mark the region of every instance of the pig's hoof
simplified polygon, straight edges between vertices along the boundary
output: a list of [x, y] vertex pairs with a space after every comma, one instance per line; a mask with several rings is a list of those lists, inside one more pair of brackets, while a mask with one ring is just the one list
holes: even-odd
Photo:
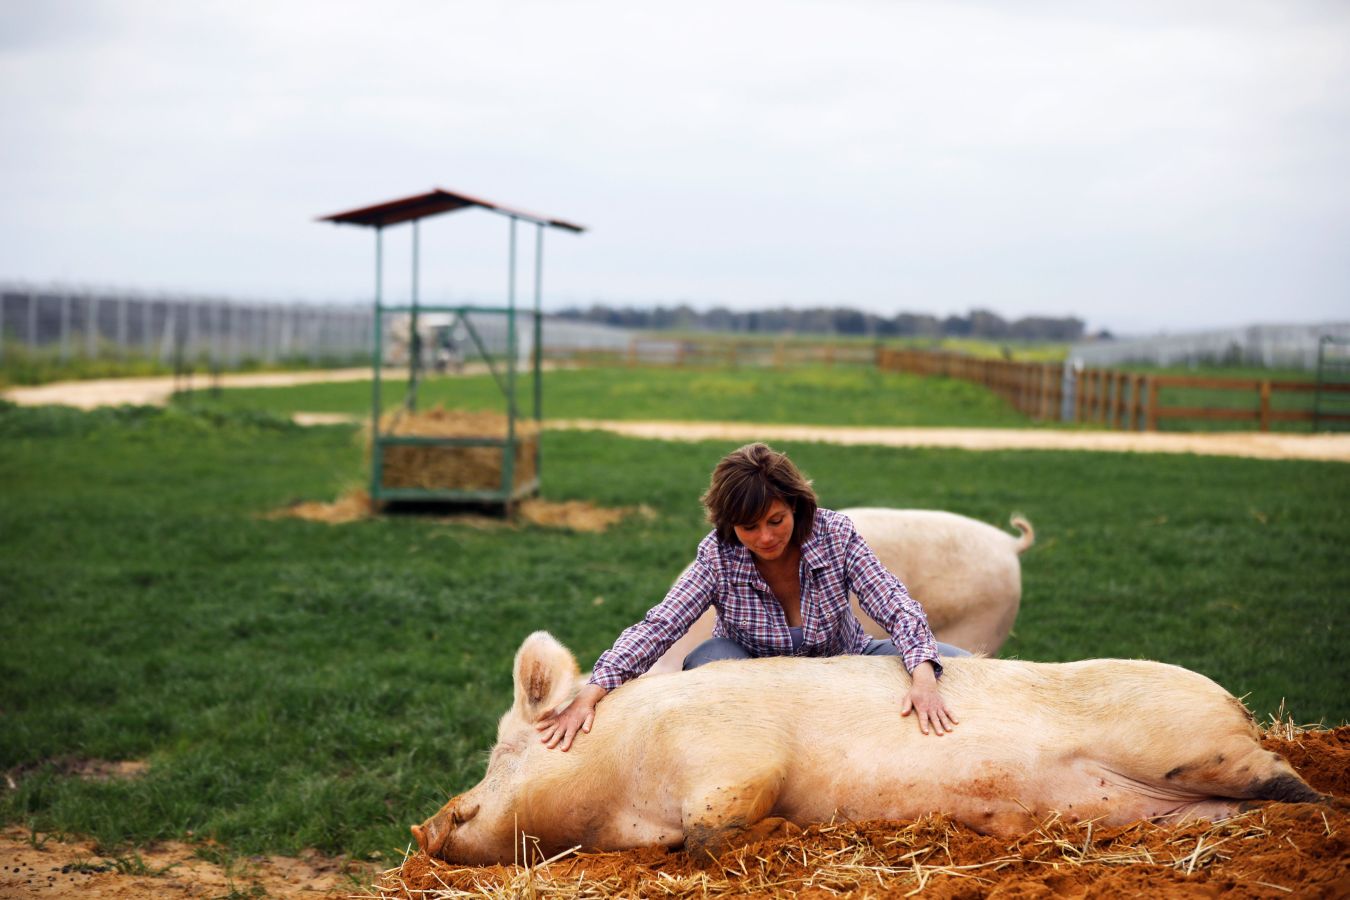
[[746, 830], [742, 843], [750, 843], [776, 837], [786, 837], [801, 834], [803, 829], [786, 819], [777, 817], [770, 817], [762, 820]]

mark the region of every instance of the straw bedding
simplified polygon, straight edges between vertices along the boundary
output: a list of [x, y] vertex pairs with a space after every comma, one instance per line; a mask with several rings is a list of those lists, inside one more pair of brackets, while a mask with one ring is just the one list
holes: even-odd
[[[1015, 840], [982, 836], [942, 815], [911, 822], [836, 822], [813, 826], [804, 833], [728, 851], [713, 869], [697, 867], [685, 853], [656, 848], [616, 853], [572, 853], [549, 862], [533, 858], [527, 841], [523, 857], [530, 866], [454, 867], [416, 853], [382, 875], [378, 887], [385, 900], [445, 900], [462, 897], [600, 898], [637, 896], [675, 898], [742, 896], [834, 897], [838, 896], [1011, 897], [1092, 896], [1239, 897], [1350, 896], [1350, 813], [1345, 802], [1335, 805], [1270, 804], [1223, 822], [1171, 827], [1142, 823], [1110, 828], [1051, 819]], [[1314, 787], [1346, 800], [1350, 746], [1350, 726], [1328, 731], [1297, 728], [1287, 724], [1269, 729], [1264, 745], [1287, 756]]]
[[[435, 523], [460, 524], [482, 529], [511, 529], [523, 524], [587, 533], [601, 533], [630, 517], [653, 520], [658, 514], [645, 504], [634, 507], [602, 507], [583, 500], [555, 501], [531, 498], [516, 504], [514, 519], [505, 519], [474, 513], [461, 513], [428, 517], [428, 521]], [[364, 489], [352, 488], [331, 502], [301, 501], [265, 514], [268, 519], [295, 518], [335, 525], [347, 524], [378, 516], [379, 512]]]

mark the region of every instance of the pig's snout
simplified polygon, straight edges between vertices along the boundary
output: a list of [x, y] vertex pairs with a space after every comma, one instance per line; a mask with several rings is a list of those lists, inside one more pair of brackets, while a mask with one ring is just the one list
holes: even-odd
[[453, 831], [473, 818], [479, 812], [480, 804], [470, 806], [453, 801], [421, 825], [410, 825], [411, 832], [422, 852], [429, 857], [444, 858], [444, 850]]

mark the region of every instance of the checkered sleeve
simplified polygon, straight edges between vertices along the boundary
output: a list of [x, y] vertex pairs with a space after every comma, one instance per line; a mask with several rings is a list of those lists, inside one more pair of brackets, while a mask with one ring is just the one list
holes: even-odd
[[943, 669], [937, 652], [936, 641], [921, 605], [911, 597], [902, 583], [882, 565], [873, 552], [846, 517], [840, 517], [847, 525], [844, 537], [846, 571], [851, 590], [858, 596], [861, 608], [889, 633], [895, 646], [900, 652], [906, 669], [912, 672], [915, 666], [925, 661], [932, 662], [936, 674], [940, 677]]
[[711, 566], [701, 550], [699, 555], [678, 579], [661, 602], [646, 613], [642, 621], [623, 631], [610, 649], [601, 654], [594, 668], [589, 682], [610, 690], [646, 672], [679, 638], [683, 636], [711, 604], [717, 581]]

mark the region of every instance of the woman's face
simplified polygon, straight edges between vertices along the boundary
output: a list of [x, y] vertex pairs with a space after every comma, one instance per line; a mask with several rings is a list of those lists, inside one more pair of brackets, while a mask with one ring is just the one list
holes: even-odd
[[781, 500], [773, 500], [763, 515], [757, 521], [744, 525], [733, 526], [736, 536], [756, 558], [770, 562], [777, 559], [789, 548], [794, 526], [794, 518], [791, 508]]

